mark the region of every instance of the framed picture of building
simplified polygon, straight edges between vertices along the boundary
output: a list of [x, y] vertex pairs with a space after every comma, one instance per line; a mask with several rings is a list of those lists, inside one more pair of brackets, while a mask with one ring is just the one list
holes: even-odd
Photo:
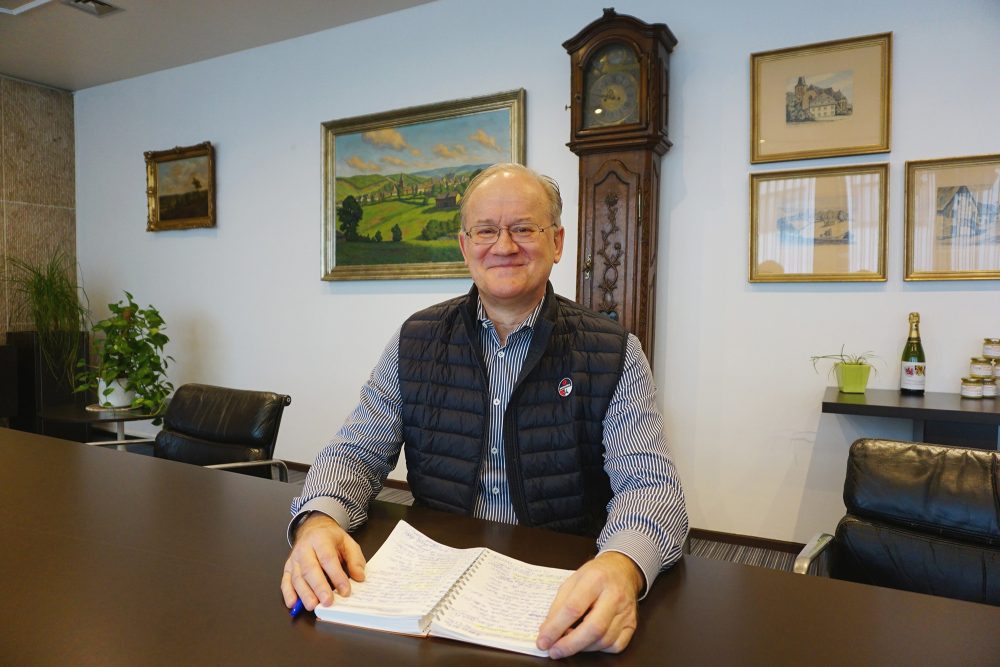
[[204, 142], [193, 146], [181, 147], [159, 151], [148, 151], [144, 153], [146, 163], [148, 216], [147, 231], [158, 231], [210, 227], [215, 227], [215, 174], [214, 151], [211, 142]]
[[840, 167], [752, 173], [750, 177], [751, 202], [749, 282], [886, 281], [887, 190], [888, 163]]
[[759, 163], [836, 156], [888, 152], [890, 148], [891, 33], [884, 33], [751, 54], [751, 163]]
[[1000, 155], [976, 156], [906, 162], [905, 253], [905, 280], [959, 280], [1000, 279]]
[[324, 161], [323, 280], [357, 280], [468, 277], [457, 239], [460, 228], [459, 209], [466, 186], [479, 171], [496, 162], [524, 162], [524, 89], [497, 94], [379, 113], [323, 123]]

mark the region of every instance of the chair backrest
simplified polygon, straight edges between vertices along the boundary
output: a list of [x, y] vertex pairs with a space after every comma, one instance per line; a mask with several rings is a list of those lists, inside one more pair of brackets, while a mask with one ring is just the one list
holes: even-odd
[[838, 525], [830, 556], [830, 576], [859, 582], [991, 604], [1000, 603], [1000, 452], [863, 438], [851, 446], [843, 498], [848, 512]]
[[[197, 465], [208, 465], [272, 459], [283, 410], [291, 401], [289, 396], [270, 392], [242, 390], [199, 384], [185, 384], [178, 388], [171, 400], [164, 415], [162, 431], [155, 437], [154, 456]], [[270, 476], [266, 468], [248, 470], [244, 473], [259, 476]]]

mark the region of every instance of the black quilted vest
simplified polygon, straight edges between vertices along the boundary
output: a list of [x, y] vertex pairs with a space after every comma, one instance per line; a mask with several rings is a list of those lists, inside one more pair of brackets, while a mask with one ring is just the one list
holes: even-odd
[[[606, 522], [606, 508], [613, 492], [603, 466], [603, 419], [622, 373], [627, 334], [620, 325], [553, 293], [550, 283], [533, 334], [531, 344], [503, 419], [505, 462], [513, 506], [520, 524], [595, 536]], [[479, 323], [476, 316], [478, 293], [474, 286], [468, 295], [438, 304], [413, 315], [402, 326], [399, 348], [399, 375], [403, 406], [402, 418], [409, 486], [418, 504], [456, 513], [472, 513], [487, 433], [488, 382], [479, 339]], [[572, 381], [572, 393], [560, 397], [559, 383], [567, 377]]]

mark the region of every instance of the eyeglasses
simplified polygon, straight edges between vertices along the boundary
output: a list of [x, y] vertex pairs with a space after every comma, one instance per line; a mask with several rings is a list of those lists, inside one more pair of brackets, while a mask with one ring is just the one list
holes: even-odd
[[530, 243], [535, 241], [537, 235], [549, 228], [557, 226], [553, 224], [543, 227], [533, 223], [519, 223], [505, 227], [494, 225], [476, 225], [465, 231], [466, 236], [476, 245], [491, 245], [496, 243], [499, 239], [502, 231], [507, 231], [512, 241], [519, 243]]

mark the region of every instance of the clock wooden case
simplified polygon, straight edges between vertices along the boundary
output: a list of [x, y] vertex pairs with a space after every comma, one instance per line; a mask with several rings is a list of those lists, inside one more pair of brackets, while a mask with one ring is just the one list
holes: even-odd
[[648, 24], [632, 16], [619, 15], [612, 9], [605, 9], [603, 16], [562, 44], [571, 56], [571, 139], [567, 146], [579, 157], [579, 227], [577, 301], [618, 321], [638, 337], [651, 363], [653, 358], [660, 158], [672, 146], [667, 134], [668, 104], [668, 61], [677, 40], [664, 23]]

